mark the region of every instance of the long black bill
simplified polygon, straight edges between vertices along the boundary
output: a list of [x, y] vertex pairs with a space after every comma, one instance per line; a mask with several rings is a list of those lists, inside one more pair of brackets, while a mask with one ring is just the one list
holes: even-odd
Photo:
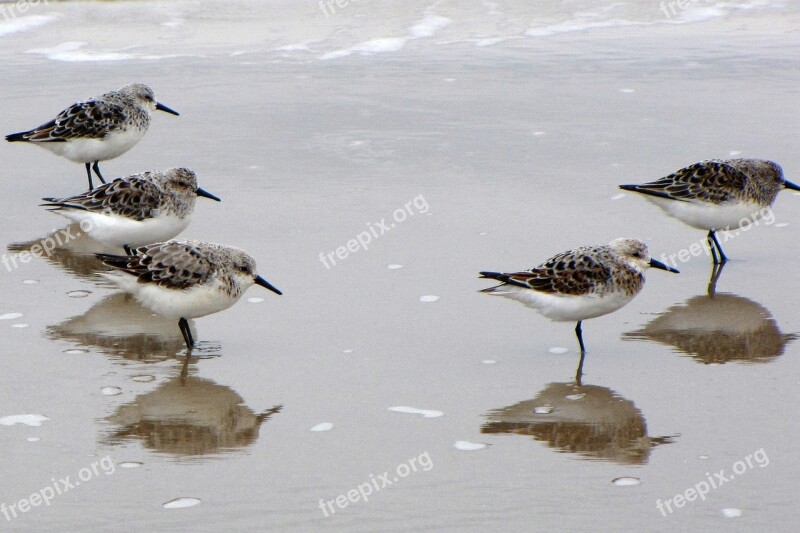
[[651, 259], [649, 263], [650, 266], [659, 269], [674, 273], [681, 273], [677, 269], [670, 267], [661, 262], [654, 259]]
[[197, 196], [199, 196], [211, 199], [219, 202], [222, 200], [218, 197], [198, 187], [197, 192]]
[[784, 180], [784, 187], [791, 190], [800, 191], [800, 186], [786, 180]]
[[260, 276], [256, 276], [255, 283], [269, 290], [274, 292], [279, 295], [282, 295], [282, 292]]
[[156, 103], [156, 109], [165, 112], [178, 116], [180, 115], [178, 112], [160, 103]]

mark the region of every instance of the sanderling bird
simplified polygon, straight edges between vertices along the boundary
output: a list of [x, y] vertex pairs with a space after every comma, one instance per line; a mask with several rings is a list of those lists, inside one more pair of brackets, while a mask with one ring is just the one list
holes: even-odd
[[649, 266], [676, 273], [677, 270], [651, 258], [647, 246], [637, 239], [618, 238], [605, 245], [580, 247], [554, 256], [542, 264], [529, 270], [515, 273], [480, 272], [481, 277], [497, 280], [504, 283], [481, 291], [489, 294], [501, 296], [516, 300], [536, 310], [553, 321], [577, 321], [575, 332], [578, 338], [581, 354], [585, 352], [581, 326], [583, 320], [594, 318], [616, 311], [631, 301], [641, 290], [645, 281], [644, 272]]
[[756, 159], [703, 160], [655, 181], [643, 184], [619, 185], [622, 189], [643, 194], [645, 198], [659, 207], [667, 214], [695, 228], [708, 231], [707, 239], [714, 264], [724, 263], [727, 259], [715, 235], [715, 231], [729, 231], [734, 226], [740, 227], [763, 217], [769, 211], [779, 191], [785, 188], [798, 191], [800, 187], [784, 179], [782, 168], [772, 161]]
[[248, 288], [255, 283], [280, 295], [281, 291], [257, 274], [254, 258], [238, 248], [191, 240], [173, 240], [165, 242], [151, 244], [136, 248], [130, 256], [97, 254], [98, 259], [117, 270], [101, 274], [124, 291], [133, 295], [143, 306], [164, 317], [177, 319], [187, 347], [190, 353], [195, 344], [187, 319], [202, 317], [224, 310], [235, 304]]
[[102, 183], [106, 182], [99, 170], [99, 162], [116, 158], [129, 150], [139, 142], [149, 128], [152, 111], [159, 110], [176, 115], [179, 113], [156, 101], [152, 89], [143, 84], [133, 83], [111, 92], [76, 103], [61, 112], [52, 120], [32, 130], [6, 135], [6, 140], [10, 142], [31, 142], [72, 161], [85, 164], [89, 185], [89, 191], [93, 189], [92, 168]]
[[42, 198], [48, 203], [40, 204], [78, 224], [90, 237], [108, 246], [122, 246], [127, 250], [150, 243], [163, 241], [173, 238], [188, 226], [194, 209], [196, 198], [200, 196], [220, 201], [217, 197], [198, 187], [195, 172], [185, 168], [173, 168], [168, 170], [147, 172], [116, 179], [91, 191], [65, 198]]

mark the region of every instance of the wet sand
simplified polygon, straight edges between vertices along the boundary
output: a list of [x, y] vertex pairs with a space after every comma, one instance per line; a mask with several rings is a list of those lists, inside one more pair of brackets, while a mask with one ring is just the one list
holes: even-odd
[[[222, 198], [222, 203], [200, 202], [184, 236], [243, 247], [257, 259], [260, 273], [285, 292], [281, 298], [254, 286], [233, 309], [194, 322], [201, 348], [181, 381], [181, 332], [99, 281], [85, 244], [9, 269], [0, 263], [0, 334], [3, 338], [1, 416], [38, 413], [49, 418], [39, 426], [0, 425], [0, 501], [10, 505], [109, 456], [116, 466], [4, 523], [11, 530], [328, 530], [332, 531], [501, 530], [788, 530], [797, 523], [794, 405], [798, 400], [796, 243], [800, 197], [783, 191], [775, 204], [776, 221], [722, 244], [731, 260], [716, 282], [716, 298], [707, 297], [710, 262], [705, 255], [679, 265], [680, 276], [652, 270], [641, 296], [617, 313], [583, 323], [588, 350], [581, 387], [573, 383], [578, 351], [571, 324], [554, 324], [517, 303], [480, 295], [479, 269], [527, 269], [559, 251], [625, 236], [644, 238], [656, 257], [686, 248], [704, 236], [630, 194], [620, 195], [616, 184], [653, 180], [694, 161], [733, 155], [774, 159], [797, 182], [798, 90], [796, 11], [740, 13], [698, 24], [623, 26], [478, 47], [472, 42], [444, 43], [469, 32], [457, 23], [392, 53], [318, 59], [371, 38], [393, 36], [423, 17], [424, 2], [400, 14], [362, 2], [326, 19], [314, 4], [292, 15], [274, 5], [243, 18], [238, 3], [220, 13], [203, 3], [195, 21], [183, 5], [73, 2], [53, 6], [61, 26], [4, 36], [1, 121], [5, 134], [39, 124], [70, 102], [134, 80], [147, 82], [181, 117], [157, 114], [145, 139], [126, 155], [101, 165], [107, 177], [179, 165], [196, 170], [200, 186]], [[66, 224], [37, 205], [39, 197], [78, 193], [86, 184], [82, 167], [35, 148], [3, 143], [3, 248], [8, 258]], [[80, 40], [92, 51], [106, 35], [110, 48], [141, 56], [113, 61], [60, 60], [28, 51]], [[656, 505], [749, 457], [754, 467], [664, 517]], [[329, 269], [319, 259], [385, 219], [389, 223], [400, 208], [406, 219]], [[335, 33], [337, 23], [351, 32], [299, 54], [273, 48]], [[374, 480], [381, 488], [342, 507], [320, 505]], [[162, 504], [180, 497], [199, 498], [199, 506], [165, 510]], [[149, 8], [139, 24], [123, 25], [115, 15]], [[443, 412], [441, 417], [388, 410], [400, 406]], [[456, 6], [448, 2], [436, 14], [459, 21]], [[305, 16], [319, 36], [298, 35]], [[612, 479], [636, 477], [640, 484], [618, 487]], [[172, 37], [161, 23], [184, 19]], [[371, 35], [352, 34], [378, 20]], [[742, 510], [739, 518], [724, 518], [726, 508]], [[332, 430], [310, 431], [326, 421]]]

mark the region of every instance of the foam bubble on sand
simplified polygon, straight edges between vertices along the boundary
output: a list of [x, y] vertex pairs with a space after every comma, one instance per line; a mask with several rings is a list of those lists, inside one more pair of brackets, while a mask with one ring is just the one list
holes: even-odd
[[412, 407], [406, 406], [397, 406], [388, 408], [389, 411], [411, 414], [418, 414], [426, 418], [434, 418], [443, 416], [445, 414], [443, 412], [436, 410], [430, 410], [420, 409]]
[[430, 303], [438, 301], [441, 297], [434, 295], [424, 295], [420, 297], [419, 301], [425, 303]]
[[328, 422], [324, 422], [316, 425], [311, 428], [310, 427], [310, 431], [315, 432], [322, 432], [329, 431], [333, 428], [333, 424]]
[[11, 415], [0, 418], [0, 425], [9, 426], [17, 424], [24, 424], [30, 426], [41, 426], [42, 422], [49, 420], [49, 418], [43, 415], [35, 414], [22, 414], [18, 415]]
[[15, 312], [11, 312], [13, 313], [8, 313], [0, 315], [0, 320], [11, 320], [23, 317], [24, 315], [21, 313]]
[[165, 509], [178, 509], [190, 507], [197, 505], [202, 502], [200, 499], [191, 497], [181, 497], [168, 501], [161, 506]]
[[626, 476], [627, 477], [621, 477], [613, 479], [612, 483], [617, 486], [635, 486], [641, 483], [640, 482], [639, 478]]
[[27, 31], [32, 29], [49, 23], [59, 18], [57, 15], [32, 15], [30, 16], [26, 16], [13, 18], [0, 22], [0, 36], [12, 34]]
[[486, 448], [488, 444], [482, 443], [477, 443], [466, 441], [456, 441], [454, 447], [459, 450], [466, 451], [474, 451]]

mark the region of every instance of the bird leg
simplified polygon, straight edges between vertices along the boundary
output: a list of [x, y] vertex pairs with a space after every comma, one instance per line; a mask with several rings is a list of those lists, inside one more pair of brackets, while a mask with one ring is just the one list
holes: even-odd
[[187, 319], [182, 317], [179, 321], [179, 326], [188, 350], [191, 351], [195, 344], [191, 332]]
[[91, 168], [91, 163], [87, 162], [86, 164], [85, 162], [85, 168], [86, 168], [89, 186], [89, 191], [93, 191], [93, 186]]
[[578, 321], [575, 330], [576, 335], [578, 339], [581, 353], [585, 353], [585, 348], [584, 343], [582, 337], [582, 332], [581, 321]]
[[92, 168], [97, 176], [103, 184], [107, 183], [105, 179], [103, 177], [99, 169], [99, 161], [95, 161], [92, 167]]
[[128, 256], [133, 256], [135, 255], [133, 250], [129, 245], [125, 244], [124, 243], [123, 248], [124, 250]]
[[187, 347], [187, 351], [185, 357], [181, 370], [180, 377], [181, 382], [184, 383], [188, 373], [188, 366], [191, 356], [192, 349], [194, 346], [194, 342], [188, 322], [183, 316], [179, 321], [179, 326]]
[[[712, 245], [712, 256], [714, 264], [724, 264], [728, 259], [724, 253], [718, 241], [714, 230], [709, 230], [708, 237], [713, 243], [719, 253], [719, 261], [714, 251], [714, 249]], [[712, 244], [710, 241], [709, 243], [710, 247]]]
[[582, 328], [581, 326], [582, 322], [578, 320], [575, 330], [576, 335], [578, 339], [580, 348], [580, 358], [579, 365], [576, 372], [576, 384], [581, 385], [582, 370], [585, 356], [585, 348], [582, 336]]

